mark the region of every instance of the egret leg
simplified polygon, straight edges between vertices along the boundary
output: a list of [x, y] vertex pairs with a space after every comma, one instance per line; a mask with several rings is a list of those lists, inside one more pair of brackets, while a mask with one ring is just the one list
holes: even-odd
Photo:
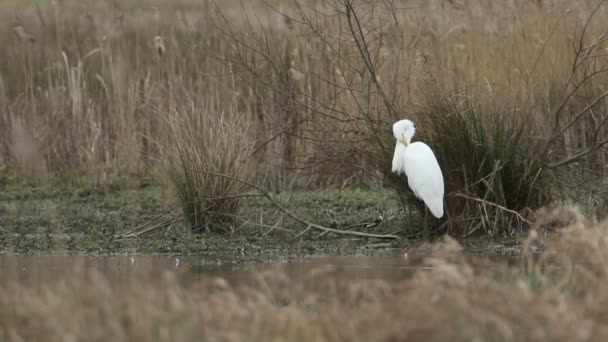
[[428, 213], [429, 211], [425, 204], [424, 219], [424, 239], [427, 240], [429, 239], [429, 235], [428, 220]]

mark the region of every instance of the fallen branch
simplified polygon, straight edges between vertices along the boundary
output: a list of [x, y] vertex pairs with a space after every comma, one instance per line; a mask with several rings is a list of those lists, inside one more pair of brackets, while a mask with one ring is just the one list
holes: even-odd
[[166, 216], [166, 214], [162, 214], [155, 217], [147, 222], [125, 233], [115, 235], [115, 237], [120, 238], [129, 238], [138, 237], [146, 233], [169, 226], [173, 225], [176, 220], [172, 217], [166, 217], [164, 220], [158, 221], [161, 217]]
[[353, 224], [345, 227], [342, 229], [346, 230], [361, 226], [361, 227], [370, 228], [380, 226], [383, 222], [381, 219], [381, 218], [373, 222], [364, 222], [356, 224]]
[[279, 226], [279, 225], [283, 220], [284, 216], [280, 216], [282, 217], [272, 226], [265, 225], [261, 222], [260, 221], [260, 226], [263, 227], [270, 228], [269, 230], [265, 232], [262, 236], [266, 236], [267, 235], [275, 229], [283, 230], [286, 231], [290, 231], [290, 230]]
[[331, 232], [332, 233], [344, 235], [351, 235], [369, 238], [390, 239], [398, 239], [398, 236], [390, 234], [377, 234], [354, 231], [347, 231], [325, 227], [308, 221], [296, 215], [282, 206], [278, 201], [274, 199], [270, 193], [258, 186], [248, 181], [227, 175], [195, 169], [194, 171], [225, 178], [240, 182], [260, 192], [260, 194], [267, 198], [272, 204], [286, 215], [296, 221], [308, 226], [307, 230], [311, 228], [327, 233]]
[[139, 230], [146, 227], [156, 221], [160, 218], [166, 215], [164, 214], [160, 214], [154, 217], [150, 220], [145, 223], [140, 225], [125, 233], [123, 234], [119, 234], [122, 236], [130, 235]]
[[311, 228], [311, 226], [307, 226], [307, 228], [303, 230], [298, 234], [297, 233], [296, 237], [299, 237], [303, 235], [308, 232]]

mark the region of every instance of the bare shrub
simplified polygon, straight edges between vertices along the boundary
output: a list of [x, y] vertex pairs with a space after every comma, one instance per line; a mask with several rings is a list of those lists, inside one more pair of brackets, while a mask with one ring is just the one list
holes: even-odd
[[[158, 154], [148, 137], [163, 136], [153, 109], [167, 110], [181, 89], [188, 89], [215, 114], [232, 105], [252, 127], [258, 180], [277, 191], [298, 186], [315, 186], [387, 183], [400, 190], [400, 197], [412, 197], [403, 181], [387, 174], [393, 145], [389, 124], [404, 117], [427, 123], [428, 113], [455, 119], [471, 110], [480, 116], [487, 137], [510, 138], [513, 132], [526, 128], [518, 145], [531, 144], [539, 150], [541, 169], [548, 172], [541, 182], [529, 182], [535, 165], [494, 156], [503, 169], [513, 163], [509, 184], [522, 179], [521, 186], [506, 186], [515, 193], [485, 199], [488, 187], [496, 193], [498, 186], [463, 189], [464, 184], [475, 184], [494, 170], [472, 170], [463, 180], [462, 165], [444, 164], [446, 178], [453, 174], [451, 194], [464, 194], [475, 199], [447, 196], [454, 217], [463, 217], [463, 227], [451, 229], [465, 234], [474, 231], [496, 232], [488, 226], [497, 220], [522, 225], [516, 214], [505, 214], [499, 206], [525, 216], [524, 207], [534, 207], [545, 194], [536, 192], [546, 179], [556, 180], [545, 187], [558, 199], [577, 196], [601, 213], [606, 192], [606, 78], [606, 6], [565, 0], [548, 3], [520, 0], [494, 3], [477, 0], [420, 2], [405, 8], [392, 1], [281, 1], [275, 8], [261, 3], [179, 1], [171, 4], [150, 0], [150, 6], [101, 3], [83, 5], [69, 0], [37, 7], [23, 6], [0, 12], [0, 45], [0, 162], [13, 165], [13, 119], [21, 121], [40, 150], [42, 168], [50, 173], [77, 168], [98, 170], [119, 165], [126, 170], [141, 168], [143, 157]], [[445, 148], [427, 124], [419, 126], [422, 139]], [[523, 153], [522, 160], [530, 157], [523, 148], [509, 152]], [[468, 215], [461, 208], [471, 208]]]
[[[336, 1], [326, 6], [308, 6], [306, 2], [294, 1], [292, 11], [280, 12], [293, 32], [311, 35], [311, 39], [328, 59], [326, 64], [311, 62], [312, 56], [293, 57], [263, 25], [252, 24], [253, 31], [243, 32], [225, 20], [218, 26], [234, 49], [225, 60], [240, 67], [239, 76], [249, 84], [263, 87], [279, 98], [288, 98], [290, 117], [303, 117], [297, 124], [287, 123], [283, 134], [317, 144], [312, 155], [327, 162], [367, 171], [365, 175], [375, 176], [377, 171], [387, 173], [393, 145], [390, 135], [390, 123], [405, 116], [422, 123], [420, 138], [427, 139], [438, 153], [448, 185], [448, 221], [440, 225], [451, 232], [464, 235], [481, 232], [491, 235], [520, 232], [529, 226], [528, 210], [538, 208], [553, 201], [559, 187], [556, 174], [584, 158], [595, 158], [606, 144], [605, 92], [595, 85], [608, 71], [604, 49], [608, 36], [596, 23], [595, 16], [604, 10], [601, 3], [580, 14], [582, 19], [570, 21], [570, 36], [577, 44], [572, 54], [560, 55], [563, 69], [556, 68], [547, 61], [547, 50], [556, 51], [563, 42], [548, 45], [562, 27], [556, 22], [539, 45], [529, 40], [524, 29], [517, 27], [495, 32], [496, 37], [513, 36], [522, 38], [511, 49], [524, 49], [532, 64], [519, 61], [485, 59], [482, 67], [464, 59], [459, 67], [453, 60], [466, 46], [444, 51], [444, 45], [452, 45], [450, 30], [441, 37], [434, 27], [425, 30], [423, 24], [385, 2]], [[403, 179], [388, 174], [389, 181], [408, 205], [422, 208], [419, 200], [410, 194]], [[481, 37], [479, 32], [461, 27], [457, 30], [475, 43], [494, 44]], [[580, 126], [592, 128], [593, 132], [583, 134], [574, 145], [566, 142]], [[476, 10], [494, 12], [496, 8], [479, 6]], [[583, 175], [592, 175], [589, 170], [573, 167]], [[520, 78], [513, 80], [513, 62]], [[327, 93], [316, 93], [312, 89], [327, 88]], [[467, 17], [460, 7], [454, 6], [454, 11]], [[454, 77], [448, 85], [444, 80], [446, 74]], [[592, 96], [584, 96], [590, 89], [595, 89]], [[519, 19], [519, 12], [513, 12], [512, 18]], [[490, 27], [480, 27], [481, 31], [492, 31]], [[436, 22], [438, 29], [449, 29]], [[534, 7], [535, 15], [544, 16]], [[399, 38], [402, 32], [408, 39]], [[596, 36], [590, 40], [591, 30]]]

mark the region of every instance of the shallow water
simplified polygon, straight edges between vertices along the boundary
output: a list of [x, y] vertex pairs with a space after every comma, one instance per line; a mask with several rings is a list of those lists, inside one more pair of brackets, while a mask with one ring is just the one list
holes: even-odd
[[73, 276], [83, 269], [100, 271], [109, 281], [122, 281], [132, 279], [153, 279], [161, 276], [166, 271], [176, 272], [181, 282], [187, 283], [213, 276], [225, 278], [233, 283], [247, 283], [253, 279], [254, 274], [268, 270], [280, 270], [294, 280], [305, 277], [311, 271], [315, 269], [329, 268], [336, 276], [357, 279], [370, 278], [396, 281], [408, 277], [415, 270], [425, 268], [411, 265], [401, 254], [374, 257], [362, 256], [314, 257], [268, 261], [257, 259], [240, 259], [236, 260], [203, 258], [194, 256], [156, 256], [146, 255], [122, 256], [0, 256], [0, 284], [14, 281], [23, 285], [31, 285], [52, 282]]

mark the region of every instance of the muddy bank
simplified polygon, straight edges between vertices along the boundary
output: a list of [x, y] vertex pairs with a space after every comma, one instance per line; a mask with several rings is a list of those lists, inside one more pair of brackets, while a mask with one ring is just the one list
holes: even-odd
[[[320, 235], [316, 232], [300, 233], [306, 228], [287, 220], [270, 204], [257, 198], [244, 198], [240, 212], [239, 225], [231, 234], [191, 234], [185, 224], [179, 220], [135, 237], [123, 237], [127, 233], [162, 215], [177, 217], [180, 212], [170, 206], [167, 196], [157, 186], [140, 186], [125, 188], [112, 188], [35, 186], [27, 184], [5, 184], [0, 194], [0, 252], [4, 254], [80, 254], [103, 255], [130, 254], [154, 254], [220, 256], [234, 259], [267, 258], [275, 259], [311, 255], [362, 255], [371, 256], [388, 253], [397, 254], [415, 250], [421, 252], [432, 248], [418, 239], [415, 233], [416, 213], [405, 213], [391, 191], [384, 189], [359, 189], [285, 192], [278, 195], [279, 200], [289, 209], [312, 221], [332, 228], [356, 230], [371, 233], [396, 233], [402, 238], [394, 241], [387, 241], [339, 236], [330, 234]], [[518, 237], [493, 239], [472, 239], [462, 242], [470, 253], [518, 255]]]

